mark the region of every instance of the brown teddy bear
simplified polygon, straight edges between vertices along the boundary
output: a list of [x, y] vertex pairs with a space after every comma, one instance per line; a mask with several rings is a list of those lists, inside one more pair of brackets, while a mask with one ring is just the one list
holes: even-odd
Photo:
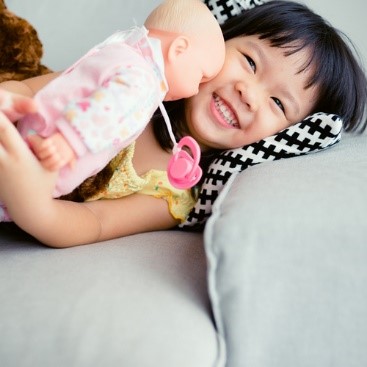
[[41, 60], [43, 53], [43, 49], [42, 44], [34, 27], [26, 20], [16, 15], [8, 10], [3, 0], [0, 0], [0, 60], [0, 82], [8, 80], [20, 80], [52, 72], [49, 68], [41, 64]]
[[[26, 20], [16, 15], [8, 10], [3, 0], [0, 0], [0, 82], [11, 80], [21, 80], [40, 75], [46, 74], [52, 72], [49, 68], [41, 64], [41, 60], [43, 53], [43, 46], [34, 27]], [[78, 187], [71, 193], [62, 197], [63, 199], [77, 201], [82, 201], [94, 195], [107, 184], [114, 171], [112, 166], [109, 163], [103, 170], [96, 175], [88, 179]]]

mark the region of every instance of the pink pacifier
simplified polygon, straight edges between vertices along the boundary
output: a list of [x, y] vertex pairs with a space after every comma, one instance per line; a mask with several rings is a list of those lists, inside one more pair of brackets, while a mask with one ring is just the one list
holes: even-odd
[[[167, 173], [170, 183], [174, 186], [181, 189], [187, 189], [193, 187], [200, 179], [202, 175], [202, 171], [199, 165], [201, 153], [198, 143], [191, 137], [185, 135], [173, 149], [173, 155], [168, 164], [168, 169]], [[181, 149], [185, 147], [189, 148], [192, 156], [186, 151]]]
[[[192, 137], [186, 136], [181, 139], [177, 145], [177, 143], [173, 133], [171, 124], [167, 113], [162, 102], [159, 106], [164, 119], [171, 139], [174, 145], [173, 150], [173, 155], [168, 164], [167, 174], [170, 182], [174, 187], [181, 189], [187, 189], [192, 187], [198, 183], [202, 175], [202, 171], [199, 165], [200, 162], [201, 152], [199, 145]], [[184, 147], [188, 148], [191, 155], [185, 150], [181, 149]]]

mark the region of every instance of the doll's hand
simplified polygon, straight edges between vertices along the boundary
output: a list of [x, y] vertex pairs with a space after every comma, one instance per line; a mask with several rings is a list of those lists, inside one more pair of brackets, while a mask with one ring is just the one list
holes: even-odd
[[27, 141], [29, 142], [30, 146], [34, 153], [41, 163], [44, 168], [51, 171], [56, 171], [67, 165], [73, 166], [76, 156], [73, 150], [69, 144], [63, 136], [59, 133], [56, 133], [51, 136], [47, 138], [43, 138], [37, 135], [31, 135], [27, 137]]
[[36, 105], [33, 99], [22, 95], [9, 92], [0, 88], [0, 111], [4, 113], [4, 114], [10, 121], [14, 122], [26, 114], [31, 113], [36, 113]]

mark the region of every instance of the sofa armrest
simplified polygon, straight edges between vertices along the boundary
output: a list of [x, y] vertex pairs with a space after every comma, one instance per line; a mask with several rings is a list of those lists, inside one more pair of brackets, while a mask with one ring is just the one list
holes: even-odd
[[367, 307], [367, 269], [365, 264], [367, 256], [367, 189], [367, 149], [366, 134], [359, 136], [345, 136], [338, 145], [321, 153], [264, 164], [248, 169], [230, 182], [215, 204], [213, 216], [209, 220], [205, 230], [205, 244], [209, 265], [209, 288], [215, 317], [220, 335], [225, 341], [229, 367], [247, 366], [256, 367], [286, 367], [365, 366], [367, 362], [367, 320], [365, 311]]

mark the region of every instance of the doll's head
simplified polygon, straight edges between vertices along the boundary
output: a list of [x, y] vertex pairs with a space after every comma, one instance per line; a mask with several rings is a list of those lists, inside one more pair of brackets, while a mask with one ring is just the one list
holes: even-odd
[[145, 21], [145, 25], [149, 32], [149, 37], [158, 38], [161, 42], [165, 66], [165, 74], [169, 88], [165, 100], [175, 100], [189, 97], [196, 94], [200, 83], [214, 78], [219, 72], [224, 63], [225, 53], [224, 39], [219, 24], [207, 7], [199, 0], [166, 0], [156, 8], [155, 8]]

